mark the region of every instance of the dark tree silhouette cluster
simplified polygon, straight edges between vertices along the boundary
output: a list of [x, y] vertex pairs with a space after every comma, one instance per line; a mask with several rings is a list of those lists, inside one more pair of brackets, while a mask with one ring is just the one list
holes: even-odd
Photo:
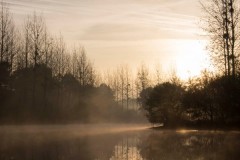
[[[2, 3], [0, 13], [0, 104], [0, 123], [52, 123], [97, 122], [117, 122], [132, 121], [137, 119], [141, 119], [136, 111], [130, 110], [125, 110], [116, 102], [113, 89], [103, 83], [99, 82], [97, 74], [92, 63], [87, 57], [85, 49], [81, 46], [75, 47], [69, 52], [61, 35], [54, 37], [48, 31], [43, 17], [35, 13], [27, 17], [22, 29], [16, 27], [13, 21], [12, 15], [9, 10], [6, 4]], [[127, 94], [131, 94], [128, 90]]]
[[166, 82], [157, 85], [152, 88], [151, 87], [146, 89], [141, 92], [140, 101], [143, 107], [150, 122], [154, 124], [159, 124], [161, 123], [168, 127], [219, 127], [226, 128], [239, 127], [240, 117], [240, 103], [239, 99], [240, 95], [240, 77], [238, 74], [234, 80], [224, 76], [213, 77], [205, 73], [201, 76], [203, 77], [190, 80], [187, 86], [182, 85], [170, 82]]

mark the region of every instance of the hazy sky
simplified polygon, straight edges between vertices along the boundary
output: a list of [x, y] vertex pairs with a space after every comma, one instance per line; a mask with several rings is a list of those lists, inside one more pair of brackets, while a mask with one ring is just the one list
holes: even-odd
[[105, 70], [126, 63], [133, 67], [138, 65], [143, 62], [152, 67], [158, 62], [165, 71], [176, 67], [178, 74], [182, 77], [198, 74], [201, 69], [207, 67], [206, 59], [203, 42], [204, 38], [201, 34], [198, 24], [201, 11], [198, 0], [4, 0], [10, 4], [9, 6], [14, 15], [16, 23], [21, 25], [26, 15], [31, 14], [35, 11], [43, 14], [45, 18], [49, 29], [51, 33], [58, 34], [61, 32], [69, 46], [76, 44], [80, 44], [85, 47], [88, 55], [94, 62], [95, 66], [101, 70]]

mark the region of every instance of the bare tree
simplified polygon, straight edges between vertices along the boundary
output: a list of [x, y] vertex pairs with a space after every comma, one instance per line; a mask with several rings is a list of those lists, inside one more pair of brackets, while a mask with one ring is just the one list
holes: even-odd
[[203, 19], [204, 23], [203, 29], [207, 32], [210, 39], [210, 43], [209, 47], [211, 56], [216, 63], [220, 68], [224, 68], [224, 74], [227, 76], [231, 76], [235, 77], [236, 71], [236, 63], [238, 62], [239, 54], [239, 37], [239, 20], [240, 10], [237, 4], [240, 2], [237, 0], [211, 0], [209, 1], [201, 1], [201, 5], [205, 15]]
[[21, 50], [21, 45], [20, 41], [21, 39], [20, 34], [16, 29], [14, 24], [12, 24], [10, 28], [9, 34], [7, 36], [8, 44], [6, 52], [7, 54], [6, 58], [10, 65], [10, 72], [13, 72], [16, 68], [17, 65], [15, 64], [16, 56]]
[[53, 60], [53, 49], [54, 51], [53, 47], [55, 47], [54, 44], [54, 40], [52, 36], [50, 36], [50, 34], [48, 32], [46, 26], [44, 29], [43, 42], [44, 43], [43, 46], [42, 54], [43, 52], [42, 59], [42, 63], [44, 63], [46, 67], [51, 67], [51, 64]]
[[174, 84], [178, 86], [181, 86], [182, 84], [181, 80], [180, 79], [177, 74], [176, 68], [172, 67], [171, 69], [170, 67], [169, 74], [169, 83], [170, 81], [173, 85]]
[[19, 38], [19, 43], [18, 41], [19, 45], [19, 50], [16, 54], [15, 59], [15, 63], [14, 65], [17, 70], [25, 68], [25, 50], [23, 48], [24, 44], [23, 43], [21, 35]]
[[126, 108], [129, 109], [129, 101], [130, 97], [131, 93], [130, 95], [131, 91], [131, 71], [127, 65], [125, 67], [124, 65], [125, 79], [125, 87], [124, 87], [126, 98]]
[[120, 93], [121, 100], [121, 104], [123, 110], [124, 108], [124, 93], [125, 85], [126, 81], [125, 83], [125, 77], [124, 68], [125, 67], [121, 66], [120, 66], [119, 71], [118, 75], [119, 74], [120, 85], [120, 89], [121, 95]]
[[116, 70], [109, 70], [105, 73], [104, 74], [104, 83], [105, 83], [113, 90], [115, 99], [116, 102], [119, 103], [121, 98], [120, 97], [120, 81], [119, 70], [120, 72], [119, 68], [114, 69]]
[[53, 71], [54, 75], [60, 78], [61, 77], [66, 73], [66, 45], [61, 34], [60, 35], [60, 36], [56, 38], [55, 43], [54, 52], [53, 50], [54, 62], [54, 67]]
[[84, 48], [80, 48], [80, 49], [78, 57], [78, 75], [79, 81], [81, 86], [85, 86], [87, 82], [87, 77], [89, 66], [88, 67], [88, 62]]
[[113, 73], [113, 90], [115, 94], [115, 99], [117, 102], [118, 103], [120, 99], [119, 96], [120, 98], [119, 94], [120, 96], [119, 90], [120, 92], [120, 81], [117, 70]]
[[137, 80], [138, 86], [140, 90], [140, 92], [150, 86], [149, 70], [145, 65], [143, 62], [138, 69], [137, 74]]
[[[28, 16], [28, 17], [24, 25], [25, 35], [24, 33], [25, 39], [25, 63], [26, 63], [25, 67], [28, 67], [29, 63], [33, 66], [34, 69], [33, 69], [32, 98], [32, 106], [35, 107], [36, 103], [36, 87], [37, 81], [36, 76], [37, 78], [36, 68], [39, 64], [43, 63], [44, 51], [45, 39], [46, 33], [45, 35], [46, 27], [45, 22], [43, 18], [35, 13], [31, 16]], [[45, 87], [44, 93], [44, 97], [46, 97], [46, 85], [44, 85]], [[44, 101], [46, 102], [45, 98]]]
[[32, 61], [33, 66], [35, 66], [39, 63], [41, 63], [41, 59], [44, 52], [44, 46], [46, 27], [44, 19], [40, 16], [38, 15], [34, 12], [35, 13], [31, 16], [28, 16], [24, 26], [25, 32], [25, 40], [26, 42], [25, 51], [26, 67], [28, 67], [29, 58], [31, 58], [31, 63]]
[[30, 41], [29, 37], [30, 31], [29, 32], [30, 26], [30, 22], [29, 24], [30, 20], [30, 18], [28, 15], [28, 17], [25, 21], [23, 35], [24, 33], [24, 43], [25, 41], [24, 47], [25, 45], [24, 49], [25, 48], [24, 52], [25, 68], [28, 68], [29, 62], [29, 57], [30, 45]]
[[8, 7], [7, 6], [4, 2], [1, 2], [0, 19], [0, 36], [1, 40], [0, 41], [0, 62], [6, 61], [11, 63], [11, 67], [12, 69], [13, 60], [14, 54], [15, 56], [14, 50], [15, 44], [15, 27], [13, 21], [13, 19]]
[[78, 70], [77, 65], [78, 67], [77, 60], [77, 51], [75, 47], [74, 48], [72, 54], [71, 58], [72, 56], [71, 62], [72, 60], [71, 64], [72, 62], [72, 75], [76, 78], [78, 74], [77, 71]]
[[95, 76], [95, 71], [93, 65], [87, 57], [85, 50], [83, 47], [79, 47], [76, 51], [76, 48], [74, 51], [74, 55], [76, 59], [75, 61], [74, 59], [74, 73], [75, 71], [77, 73], [77, 77], [81, 86], [94, 86], [95, 80], [96, 74]]
[[156, 64], [155, 67], [155, 75], [154, 73], [155, 84], [159, 84], [163, 81], [163, 77], [162, 73], [163, 75], [162, 69], [160, 64]]

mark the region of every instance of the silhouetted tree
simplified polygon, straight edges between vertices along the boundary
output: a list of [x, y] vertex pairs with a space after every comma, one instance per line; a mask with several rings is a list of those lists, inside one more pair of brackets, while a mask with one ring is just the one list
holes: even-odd
[[10, 66], [8, 62], [0, 62], [0, 121], [2, 116], [3, 117], [6, 111], [6, 109], [7, 105], [6, 107], [7, 100], [9, 100], [9, 96], [11, 95], [10, 80]]
[[125, 77], [124, 68], [122, 65], [119, 69], [119, 73], [117, 74], [119, 74], [120, 86], [120, 90], [121, 94], [120, 92], [121, 104], [123, 110], [124, 108], [124, 90], [126, 82], [125, 81]]
[[141, 64], [139, 68], [138, 67], [137, 76], [137, 81], [139, 88], [140, 86], [140, 91], [145, 89], [150, 86], [149, 71], [147, 67], [146, 68], [145, 64]]
[[236, 63], [238, 63], [239, 51], [238, 53], [239, 39], [239, 19], [240, 11], [236, 0], [210, 0], [202, 3], [202, 8], [205, 14], [205, 16], [203, 19], [205, 23], [203, 27], [208, 34], [210, 38], [210, 45], [209, 47], [211, 55], [216, 64], [222, 68], [224, 67], [224, 71], [225, 75], [235, 77], [236, 73]]
[[[43, 17], [38, 15], [34, 12], [35, 13], [31, 16], [29, 16], [25, 23], [24, 27], [26, 31], [25, 34], [26, 44], [26, 61], [29, 61], [25, 63], [27, 67], [29, 62], [34, 66], [41, 63], [43, 61], [41, 61], [43, 57], [42, 56], [44, 52], [44, 42], [46, 34], [45, 35], [46, 27], [45, 22], [43, 18]], [[29, 56], [29, 60], [28, 58]]]
[[9, 62], [10, 66], [10, 69], [12, 72], [14, 60], [14, 56], [15, 56], [18, 49], [17, 47], [18, 47], [16, 43], [17, 39], [17, 36], [15, 27], [12, 16], [10, 12], [8, 7], [5, 2], [1, 2], [0, 19], [0, 58], [0, 62], [6, 61], [4, 62]]
[[160, 64], [156, 64], [155, 69], [155, 76], [154, 74], [155, 78], [155, 84], [160, 84], [163, 80], [163, 72], [162, 72]]
[[85, 49], [81, 47], [78, 49], [77, 56], [77, 71], [78, 79], [81, 85], [81, 86], [85, 87], [86, 86], [93, 86], [94, 84], [95, 75], [94, 75], [95, 73], [93, 72], [95, 72], [91, 63], [88, 59], [86, 55]]
[[125, 68], [124, 66], [125, 74], [125, 88], [126, 102], [126, 109], [129, 109], [129, 101], [131, 89], [130, 78], [130, 74], [131, 74], [130, 70], [128, 66], [126, 66]]
[[175, 123], [179, 123], [179, 120], [181, 120], [182, 108], [181, 100], [184, 92], [184, 89], [180, 86], [166, 82], [167, 83], [160, 84], [154, 87], [148, 94], [147, 99], [146, 97], [144, 108], [147, 112], [148, 119], [149, 119], [151, 123], [162, 123], [166, 126], [173, 125], [175, 125]]

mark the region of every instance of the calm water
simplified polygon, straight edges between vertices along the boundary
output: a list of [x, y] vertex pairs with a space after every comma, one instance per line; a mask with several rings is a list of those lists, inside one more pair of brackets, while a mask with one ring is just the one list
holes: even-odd
[[19, 127], [13, 126], [0, 126], [0, 160], [128, 160], [198, 160], [224, 160], [236, 160], [240, 159], [240, 132], [225, 132], [203, 131], [158, 131], [146, 129], [146, 127], [136, 126], [129, 126], [121, 125], [117, 127], [108, 125], [99, 125], [95, 126], [91, 125], [70, 125], [66, 126], [23, 126]]

